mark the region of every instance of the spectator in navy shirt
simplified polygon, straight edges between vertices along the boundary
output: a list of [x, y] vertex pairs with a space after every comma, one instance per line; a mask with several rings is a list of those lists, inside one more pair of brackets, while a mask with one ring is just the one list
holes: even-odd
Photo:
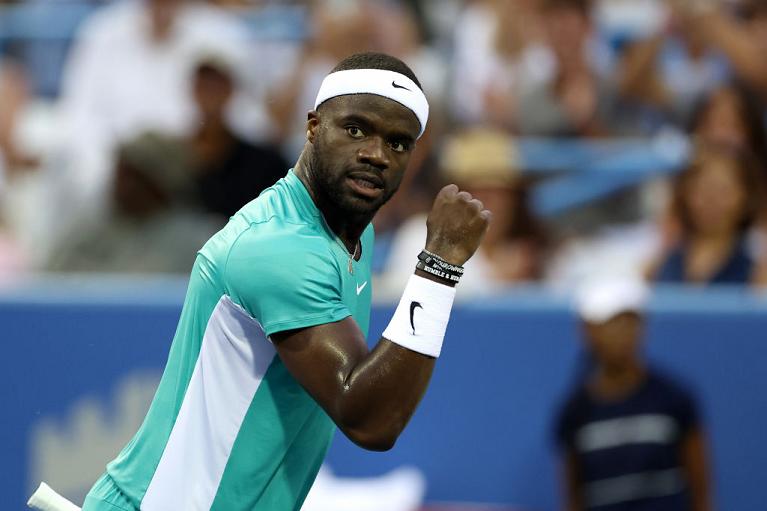
[[767, 257], [761, 247], [752, 247], [750, 235], [764, 207], [764, 184], [752, 156], [742, 150], [726, 145], [709, 143], [698, 147], [690, 164], [677, 178], [673, 191], [672, 210], [673, 222], [678, 223], [679, 233], [671, 238], [661, 257], [651, 265], [649, 276], [658, 282], [671, 283], [750, 285], [757, 287], [767, 287]]
[[704, 437], [694, 397], [673, 379], [648, 366], [641, 353], [642, 311], [647, 289], [637, 281], [605, 281], [587, 286], [579, 296], [578, 307], [582, 321], [588, 360], [582, 380], [561, 409], [556, 425], [557, 440], [564, 460], [567, 511], [706, 511], [711, 509]]
[[286, 174], [289, 165], [284, 159], [276, 146], [264, 143], [256, 144], [242, 139], [231, 128], [226, 116], [227, 109], [238, 88], [237, 74], [231, 63], [224, 58], [210, 54], [199, 61], [194, 71], [192, 81], [192, 91], [199, 120], [197, 129], [190, 137], [192, 152], [195, 156], [196, 182], [199, 200], [203, 209], [207, 212], [220, 215], [227, 219]]

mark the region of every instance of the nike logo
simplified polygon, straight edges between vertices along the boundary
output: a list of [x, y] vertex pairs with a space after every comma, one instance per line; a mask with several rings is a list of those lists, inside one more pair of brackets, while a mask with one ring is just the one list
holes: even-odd
[[410, 89], [406, 87], [396, 84], [396, 82], [394, 81], [392, 81], [392, 85], [394, 88], [398, 88], [403, 89], [410, 91]]
[[410, 321], [413, 333], [414, 336], [415, 334], [414, 319], [414, 312], [416, 308], [423, 308], [422, 305], [418, 302], [412, 301], [410, 305]]
[[365, 281], [362, 285], [357, 285], [356, 288], [356, 294], [359, 296], [362, 291], [366, 286], [368, 282], [369, 281]]

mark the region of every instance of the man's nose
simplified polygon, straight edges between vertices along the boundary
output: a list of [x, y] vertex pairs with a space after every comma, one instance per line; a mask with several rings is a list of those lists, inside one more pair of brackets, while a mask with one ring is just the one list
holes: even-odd
[[379, 137], [370, 137], [362, 147], [358, 150], [358, 161], [375, 167], [381, 170], [385, 170], [389, 167], [390, 163], [386, 149], [384, 140]]

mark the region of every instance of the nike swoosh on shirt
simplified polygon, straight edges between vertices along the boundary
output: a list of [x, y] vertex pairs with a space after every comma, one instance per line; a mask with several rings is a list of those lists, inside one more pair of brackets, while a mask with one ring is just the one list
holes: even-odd
[[356, 294], [359, 295], [366, 286], [368, 282], [369, 281], [365, 281], [362, 285], [357, 285], [356, 288]]
[[410, 89], [404, 86], [399, 85], [394, 81], [392, 81], [392, 85], [394, 88], [398, 88], [403, 89], [410, 91]]
[[410, 319], [413, 335], [415, 335], [414, 318], [414, 312], [416, 308], [423, 308], [421, 304], [419, 302], [413, 301], [412, 301], [410, 305]]

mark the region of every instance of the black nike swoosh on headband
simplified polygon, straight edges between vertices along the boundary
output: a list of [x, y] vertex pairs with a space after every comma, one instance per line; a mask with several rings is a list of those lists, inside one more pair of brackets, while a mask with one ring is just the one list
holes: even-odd
[[412, 91], [408, 88], [397, 84], [396, 83], [395, 81], [392, 81], [392, 86], [395, 88], [406, 89], [404, 90]]

